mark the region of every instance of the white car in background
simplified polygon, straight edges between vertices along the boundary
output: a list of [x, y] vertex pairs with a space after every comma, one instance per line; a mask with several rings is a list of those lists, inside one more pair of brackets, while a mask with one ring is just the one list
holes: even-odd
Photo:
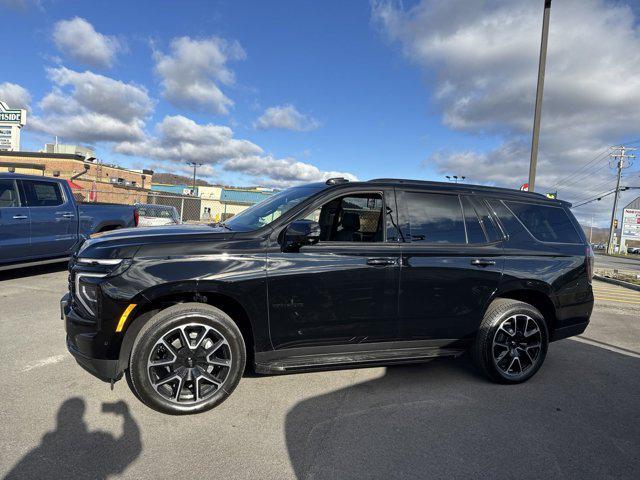
[[182, 223], [176, 207], [164, 205], [137, 203], [135, 206], [139, 215], [138, 227], [172, 225]]

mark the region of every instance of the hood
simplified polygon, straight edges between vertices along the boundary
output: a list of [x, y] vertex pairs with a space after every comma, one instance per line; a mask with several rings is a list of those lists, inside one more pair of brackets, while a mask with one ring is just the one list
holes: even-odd
[[214, 240], [224, 240], [232, 238], [235, 233], [221, 226], [197, 224], [182, 224], [176, 225], [121, 229], [95, 234], [81, 244], [76, 255], [80, 257], [103, 259], [112, 258], [131, 258], [141, 245], [182, 242], [204, 237]]

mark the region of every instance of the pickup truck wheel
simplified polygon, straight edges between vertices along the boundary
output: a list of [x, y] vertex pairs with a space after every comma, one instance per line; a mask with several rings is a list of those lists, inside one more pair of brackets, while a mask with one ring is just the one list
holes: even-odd
[[187, 303], [173, 306], [159, 312], [141, 329], [134, 343], [129, 363], [128, 380], [133, 393], [147, 405], [161, 412], [172, 414], [187, 414], [203, 412], [216, 406], [226, 399], [236, 387], [244, 371], [246, 360], [245, 344], [241, 332], [231, 318], [219, 309], [209, 305], [197, 303]]
[[510, 384], [524, 382], [533, 376], [543, 364], [548, 346], [548, 332], [545, 321], [541, 313], [531, 305], [519, 301], [508, 299], [497, 299], [491, 304], [486, 312], [473, 346], [472, 351], [473, 360], [477, 367], [493, 381]]

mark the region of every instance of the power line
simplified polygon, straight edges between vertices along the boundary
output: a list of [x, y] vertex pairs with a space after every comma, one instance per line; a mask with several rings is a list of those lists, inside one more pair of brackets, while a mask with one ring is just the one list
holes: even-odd
[[577, 198], [575, 198], [574, 202], [579, 202], [584, 199], [590, 198], [594, 192], [598, 191], [606, 185], [613, 185], [615, 181], [615, 175], [610, 175], [604, 180], [592, 185], [588, 185], [587, 189], [577, 194]]
[[[588, 172], [580, 173], [592, 164], [607, 157], [607, 153], [611, 150], [607, 147], [597, 154], [590, 160], [577, 169], [572, 171], [561, 178], [555, 183], [551, 189], [557, 189], [564, 182], [568, 180], [575, 180], [575, 175], [579, 174], [582, 176], [593, 172]], [[626, 141], [621, 144], [625, 145], [632, 145], [640, 142], [640, 138], [630, 141]]]
[[596, 168], [574, 176], [573, 178], [562, 185], [565, 188], [570, 187], [576, 185], [581, 182], [588, 178], [593, 176], [604, 169], [608, 167], [608, 163], [604, 163]]
[[[596, 201], [600, 201], [601, 199], [606, 197], [615, 193], [615, 189], [600, 195], [591, 199], [583, 202], [576, 205], [572, 205], [571, 209], [572, 208], [578, 208], [585, 205]], [[623, 187], [622, 190], [626, 190], [626, 187]]]
[[608, 149], [606, 149], [599, 153], [589, 161], [576, 170], [575, 170], [563, 177], [559, 180], [557, 182], [553, 187], [554, 188], [560, 186], [561, 183], [567, 180], [570, 180], [575, 175], [579, 173], [593, 163], [606, 157]]

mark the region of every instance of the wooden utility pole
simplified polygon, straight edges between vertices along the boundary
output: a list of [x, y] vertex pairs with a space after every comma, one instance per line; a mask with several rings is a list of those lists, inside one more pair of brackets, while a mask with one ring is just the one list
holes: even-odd
[[630, 147], [620, 146], [618, 147], [611, 147], [612, 150], [616, 150], [620, 153], [611, 153], [610, 156], [616, 160], [617, 176], [616, 187], [614, 196], [614, 200], [611, 218], [609, 236], [609, 241], [607, 247], [607, 253], [611, 254], [615, 252], [614, 244], [615, 220], [619, 196], [621, 176], [622, 169], [629, 166], [628, 159], [635, 158], [635, 155], [629, 155], [624, 152], [637, 149], [634, 147]]

